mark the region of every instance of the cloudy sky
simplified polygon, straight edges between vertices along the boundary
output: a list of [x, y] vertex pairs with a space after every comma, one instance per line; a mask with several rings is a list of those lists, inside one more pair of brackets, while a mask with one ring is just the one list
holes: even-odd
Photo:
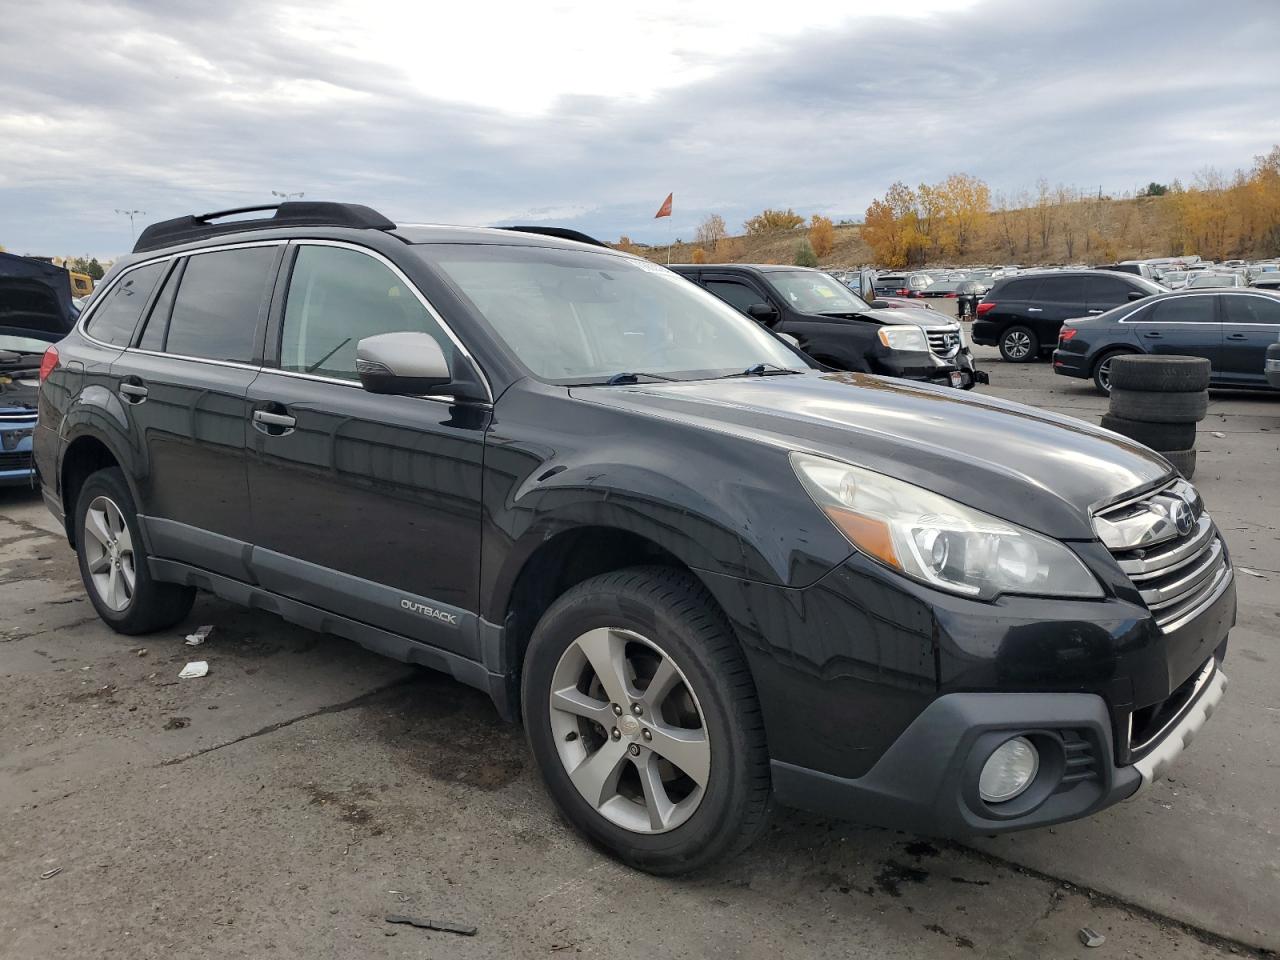
[[[914, 184], [961, 170], [984, 178], [996, 191], [1029, 188], [1038, 178], [1113, 191], [1189, 175], [1206, 164], [1233, 170], [1280, 139], [1280, 71], [1275, 64], [1278, 0], [896, 0], [813, 0], [796, 6], [750, 0], [412, 3], [336, 0], [0, 1], [0, 243], [13, 252], [112, 256], [131, 246], [128, 220], [116, 209], [146, 210], [140, 221], [271, 201], [271, 190], [368, 203], [396, 220], [468, 223], [551, 222], [649, 241], [691, 236], [701, 217], [717, 211], [734, 227], [766, 205], [854, 218], [895, 179]], [[675, 217], [657, 222], [651, 217], [669, 190], [675, 192]]]

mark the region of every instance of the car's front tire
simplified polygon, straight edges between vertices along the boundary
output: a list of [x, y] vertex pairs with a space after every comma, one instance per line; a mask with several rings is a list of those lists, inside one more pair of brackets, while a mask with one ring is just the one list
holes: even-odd
[[1033, 330], [1025, 326], [1018, 325], [1010, 327], [1001, 334], [998, 345], [1002, 358], [1008, 362], [1017, 363], [1026, 363], [1034, 360], [1040, 355], [1040, 346], [1038, 338]]
[[187, 616], [194, 602], [195, 590], [189, 587], [155, 581], [151, 576], [132, 495], [121, 471], [114, 467], [97, 471], [86, 480], [80, 490], [75, 509], [75, 539], [80, 571], [88, 596], [102, 620], [119, 633], [132, 635], [150, 632], [171, 626]]
[[524, 662], [521, 706], [528, 739], [551, 795], [568, 821], [594, 843], [631, 866], [659, 875], [690, 872], [743, 850], [764, 828], [770, 805], [770, 771], [762, 720], [751, 676], [726, 619], [702, 586], [686, 572], [672, 568], [639, 566], [598, 576], [569, 590], [548, 609], [533, 633]]

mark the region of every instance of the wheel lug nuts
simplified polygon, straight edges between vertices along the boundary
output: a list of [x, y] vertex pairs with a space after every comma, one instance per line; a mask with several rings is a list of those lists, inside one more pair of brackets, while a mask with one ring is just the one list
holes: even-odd
[[620, 716], [623, 712], [621, 706], [615, 703], [611, 705], [612, 711], [616, 716]]
[[621, 739], [621, 733], [616, 727], [611, 730], [611, 736], [614, 741], [617, 741]]
[[640, 753], [640, 749], [639, 745], [632, 743], [628, 749], [629, 753], [633, 756], [638, 756]]
[[643, 739], [647, 741], [652, 739], [652, 734], [649, 729], [645, 728], [642, 732]]
[[632, 704], [631, 709], [632, 714], [636, 716], [641, 716], [643, 713], [643, 709], [640, 704]]

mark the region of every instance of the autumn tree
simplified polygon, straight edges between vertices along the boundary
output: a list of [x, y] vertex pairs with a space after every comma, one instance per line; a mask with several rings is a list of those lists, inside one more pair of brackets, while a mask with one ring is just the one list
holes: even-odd
[[1035, 209], [1035, 216], [1041, 253], [1047, 253], [1054, 224], [1052, 199], [1048, 182], [1043, 177], [1038, 180], [1036, 185], [1037, 191]]
[[813, 251], [818, 258], [824, 258], [831, 252], [835, 244], [835, 231], [833, 222], [828, 218], [815, 214], [811, 218], [808, 239]]
[[725, 220], [718, 214], [711, 214], [704, 219], [697, 229], [695, 238], [697, 243], [704, 248], [715, 250], [720, 241], [727, 235]]
[[964, 173], [954, 173], [935, 189], [940, 196], [945, 233], [944, 240], [946, 248], [956, 256], [966, 256], [989, 217], [991, 203], [989, 186], [980, 179]]
[[690, 262], [694, 264], [703, 264], [707, 262], [707, 258], [706, 253], [702, 246], [698, 246], [693, 249], [690, 259]]
[[804, 222], [804, 218], [797, 214], [789, 207], [787, 210], [767, 209], [744, 222], [745, 232], [751, 236], [757, 236], [790, 231], [800, 227]]
[[637, 252], [637, 247], [628, 235], [622, 235], [617, 243], [611, 245], [616, 249], [633, 254]]

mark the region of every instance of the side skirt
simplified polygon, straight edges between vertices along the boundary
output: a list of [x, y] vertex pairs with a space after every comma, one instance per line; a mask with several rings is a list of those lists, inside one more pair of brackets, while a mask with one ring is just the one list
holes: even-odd
[[458, 681], [488, 693], [503, 719], [514, 719], [518, 710], [511, 700], [511, 685], [506, 675], [490, 672], [483, 664], [356, 620], [341, 616], [220, 574], [213, 573], [185, 563], [152, 557], [148, 561], [150, 573], [156, 580], [193, 586], [245, 607], [271, 612], [288, 621], [314, 631], [336, 635], [351, 640], [376, 653], [406, 663], [421, 665], [448, 674]]

